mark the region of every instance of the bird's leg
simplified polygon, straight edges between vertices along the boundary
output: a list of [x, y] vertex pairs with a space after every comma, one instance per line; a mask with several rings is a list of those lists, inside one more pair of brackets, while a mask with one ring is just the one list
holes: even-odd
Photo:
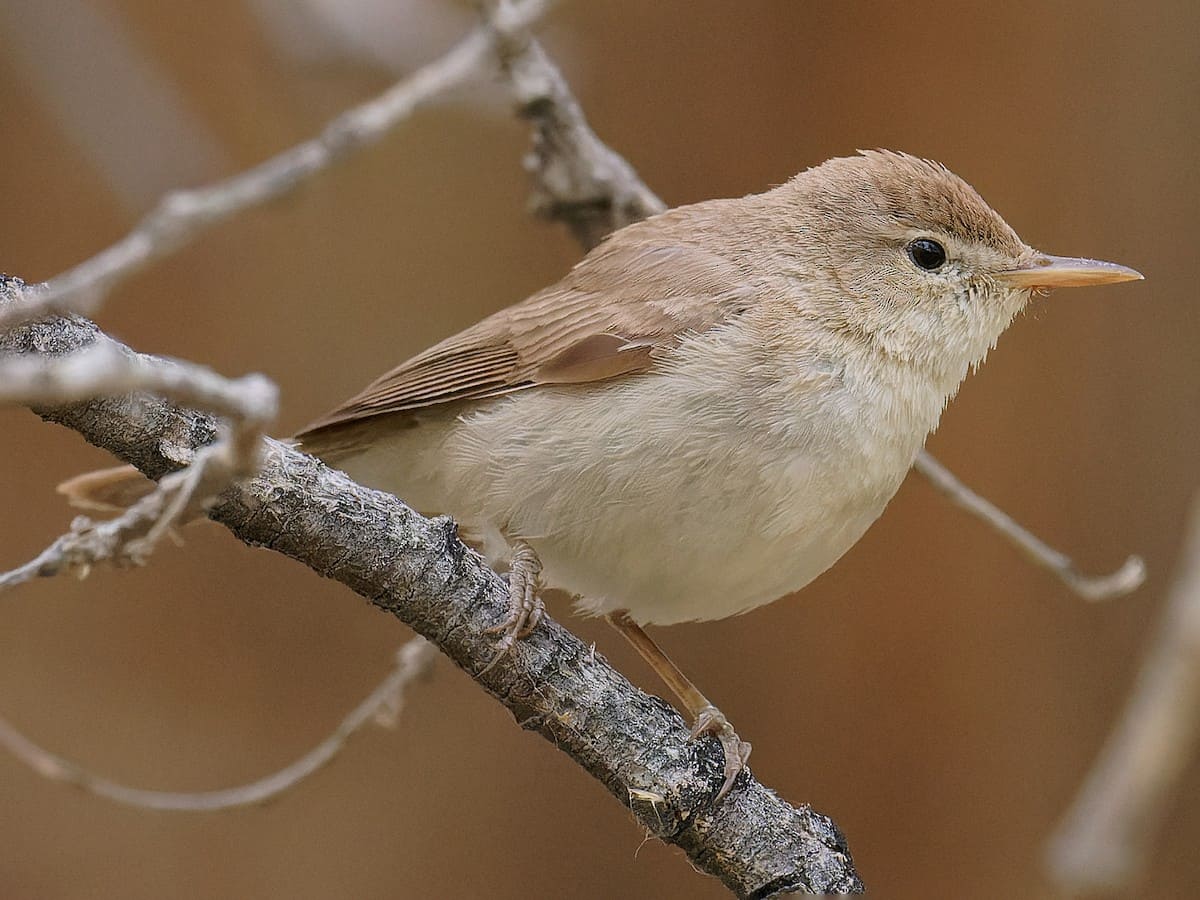
[[511, 649], [517, 641], [528, 637], [540, 622], [544, 612], [544, 604], [539, 594], [542, 565], [533, 547], [523, 540], [513, 541], [508, 577], [510, 612], [507, 619], [494, 627], [487, 629], [487, 633], [502, 635], [498, 643], [498, 653], [484, 670], [489, 669]]
[[739, 773], [745, 768], [752, 749], [750, 744], [741, 740], [722, 712], [711, 703], [669, 657], [665, 654], [642, 628], [629, 617], [626, 611], [620, 610], [607, 614], [607, 621], [624, 636], [678, 698], [695, 722], [690, 735], [693, 739], [703, 734], [711, 734], [720, 740], [725, 756], [725, 780], [714, 801], [719, 802], [729, 791]]

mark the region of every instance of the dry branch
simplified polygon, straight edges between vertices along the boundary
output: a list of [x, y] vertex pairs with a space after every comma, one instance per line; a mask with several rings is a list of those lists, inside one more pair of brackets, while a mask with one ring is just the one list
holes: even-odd
[[98, 563], [107, 563], [120, 567], [144, 564], [157, 545], [176, 523], [188, 521], [205, 512], [212, 501], [237, 478], [249, 473], [235, 467], [227, 443], [214, 443], [196, 451], [188, 468], [165, 475], [154, 491], [136, 502], [115, 519], [97, 522], [85, 516], [75, 517], [68, 531], [30, 561], [12, 570], [0, 574], [0, 593], [36, 578], [71, 573], [83, 578]]
[[1020, 551], [1033, 563], [1051, 572], [1078, 596], [1093, 601], [1112, 599], [1132, 592], [1144, 583], [1146, 575], [1145, 564], [1139, 556], [1130, 555], [1119, 569], [1106, 575], [1089, 575], [1080, 571], [1068, 556], [1052, 547], [1022, 526], [1009, 515], [989, 501], [966, 486], [927, 451], [921, 450], [914, 464], [914, 469], [922, 474], [942, 493], [954, 503], [986, 524]]
[[599, 140], [587, 122], [579, 104], [557, 67], [529, 32], [527, 22], [513, 3], [505, 0], [485, 9], [485, 21], [495, 30], [498, 55], [517, 103], [517, 113], [534, 125], [533, 146], [524, 163], [535, 184], [531, 205], [536, 214], [566, 224], [585, 250], [591, 249], [612, 231], [666, 210], [666, 206], [644, 183], [625, 159]]
[[[522, 727], [537, 731], [603, 783], [649, 832], [684, 849], [697, 867], [718, 877], [739, 896], [767, 897], [795, 891], [842, 892], [862, 889], [842, 837], [830, 820], [806, 808], [794, 809], [746, 773], [721, 805], [710, 805], [723, 780], [723, 752], [715, 739], [689, 740], [687, 723], [668, 704], [637, 689], [592, 649], [547, 616], [536, 632], [477, 680], [511, 710]], [[260, 473], [230, 488], [210, 514], [247, 543], [279, 551], [348, 586], [413, 627], [469, 673], [480, 673], [494, 657], [494, 637], [485, 632], [508, 616], [506, 583], [458, 540], [451, 520], [422, 518], [392, 495], [363, 488], [317, 461], [270, 440]], [[117, 397], [36, 410], [45, 418], [67, 426], [156, 478], [189, 463], [185, 457], [215, 439], [218, 429], [214, 418], [150, 398]], [[50, 319], [21, 327], [0, 338], [0, 355], [58, 355], [108, 343], [130, 353], [84, 319]], [[8, 279], [2, 284], [9, 299], [20, 289]]]
[[[0, 330], [51, 314], [75, 313], [91, 314], [107, 291], [123, 280], [195, 239], [204, 231], [248, 209], [282, 197], [352, 153], [374, 143], [421, 106], [474, 76], [490, 64], [494, 31], [483, 24], [443, 56], [400, 81], [379, 96], [336, 117], [318, 136], [292, 147], [253, 168], [204, 187], [169, 193], [126, 237], [82, 263], [47, 282], [40, 291], [0, 311]], [[527, 26], [546, 11], [548, 0], [525, 0], [509, 10], [511, 27]]]
[[0, 717], [0, 744], [44, 777], [72, 784], [94, 795], [136, 808], [160, 811], [213, 812], [266, 803], [290, 789], [333, 759], [350, 737], [372, 721], [391, 726], [403, 704], [405, 689], [428, 668], [435, 652], [429, 643], [418, 637], [411, 640], [398, 650], [396, 665], [385, 680], [346, 716], [335, 730], [311, 750], [288, 766], [252, 783], [220, 790], [201, 792], [171, 792], [131, 787], [93, 773], [36, 745], [4, 719]]
[[[136, 401], [136, 392], [153, 393], [221, 415], [228, 422], [220, 438], [192, 457], [190, 467], [163, 478], [155, 491], [138, 501], [116, 519], [98, 523], [82, 516], [75, 519], [68, 531], [30, 562], [0, 576], [0, 592], [36, 577], [47, 577], [70, 571], [82, 575], [100, 561], [121, 565], [142, 564], [175, 522], [191, 519], [236, 479], [250, 474], [258, 468], [260, 441], [276, 414], [279, 393], [272, 381], [258, 374], [230, 380], [196, 364], [134, 354], [119, 345], [102, 343], [70, 354], [53, 357], [18, 357], [0, 361], [0, 403], [45, 406], [84, 401], [95, 397], [129, 395]], [[37, 291], [21, 290], [23, 297], [37, 296]], [[16, 279], [5, 283], [18, 289]]]

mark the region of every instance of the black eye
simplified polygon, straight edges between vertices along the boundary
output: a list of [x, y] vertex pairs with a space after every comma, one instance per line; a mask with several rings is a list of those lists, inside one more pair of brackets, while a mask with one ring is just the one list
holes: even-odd
[[946, 252], [942, 245], [936, 241], [926, 238], [920, 238], [911, 242], [907, 247], [908, 254], [916, 266], [927, 271], [934, 271], [941, 267], [946, 261]]

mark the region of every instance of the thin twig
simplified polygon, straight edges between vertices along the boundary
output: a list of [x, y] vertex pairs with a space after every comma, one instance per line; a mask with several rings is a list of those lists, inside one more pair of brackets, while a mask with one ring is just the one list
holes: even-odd
[[0, 717], [0, 744], [43, 777], [72, 784], [90, 793], [128, 806], [159, 811], [210, 812], [262, 804], [278, 796], [310, 776], [336, 756], [350, 737], [372, 721], [391, 726], [402, 707], [406, 688], [429, 669], [436, 655], [435, 648], [418, 636], [397, 650], [395, 667], [367, 697], [347, 715], [333, 732], [311, 750], [291, 764], [258, 781], [227, 789], [202, 792], [169, 792], [131, 787], [92, 773], [78, 764], [51, 753], [36, 745], [5, 720]]
[[1128, 594], [1142, 585], [1146, 576], [1145, 562], [1136, 555], [1130, 555], [1120, 569], [1107, 575], [1089, 575], [1081, 572], [1068, 556], [1052, 547], [1023, 527], [1005, 512], [966, 486], [927, 451], [921, 451], [914, 464], [914, 469], [922, 474], [941, 492], [953, 502], [989, 526], [1006, 539], [1035, 564], [1050, 571], [1080, 597], [1092, 601], [1105, 600]]
[[1200, 494], [1194, 500], [1178, 570], [1155, 640], [1148, 652], [1129, 701], [1081, 789], [1049, 843], [1046, 863], [1053, 881], [1070, 896], [1129, 889], [1144, 866], [1161, 821], [1175, 799], [1172, 790], [1194, 755], [1200, 728]]
[[[17, 357], [0, 361], [0, 403], [40, 406], [54, 406], [106, 396], [120, 396], [141, 392], [157, 394], [226, 417], [228, 434], [194, 455], [189, 469], [166, 476], [153, 492], [133, 504], [116, 519], [99, 523], [82, 516], [73, 521], [70, 530], [30, 562], [0, 576], [0, 592], [36, 577], [49, 577], [67, 571], [84, 577], [95, 564], [107, 561], [119, 566], [142, 564], [175, 523], [198, 514], [235, 479], [249, 475], [258, 468], [261, 438], [275, 417], [278, 404], [278, 389], [269, 379], [257, 374], [229, 380], [199, 365], [136, 354], [116, 344], [98, 343], [74, 353], [50, 357]], [[9, 296], [31, 294], [17, 279], [5, 279], [3, 293]]]
[[[238, 213], [286, 195], [348, 155], [377, 141], [421, 106], [480, 73], [490, 61], [495, 31], [482, 25], [443, 56], [395, 84], [379, 96], [336, 117], [316, 137], [292, 147], [253, 168], [207, 186], [169, 193], [129, 234], [100, 253], [47, 282], [44, 290], [23, 297], [23, 302], [7, 305], [0, 313], [0, 330], [45, 316], [73, 311], [89, 315], [116, 284], [183, 246], [208, 229]], [[524, 0], [510, 10], [512, 27], [531, 24], [546, 11], [548, 0]]]
[[214, 443], [195, 453], [192, 465], [182, 470], [164, 476], [157, 488], [114, 519], [97, 522], [83, 515], [74, 519], [68, 532], [58, 538], [30, 562], [0, 575], [0, 593], [38, 577], [53, 577], [67, 572], [84, 578], [95, 565], [104, 562], [120, 567], [142, 565], [174, 524], [203, 513], [216, 496], [237, 477], [228, 443]]
[[265, 376], [254, 374], [231, 380], [197, 364], [134, 353], [123, 353], [108, 344], [101, 344], [76, 353], [51, 359], [34, 357], [9, 359], [0, 364], [0, 404], [35, 405], [57, 405], [99, 396], [113, 396], [138, 392], [152, 393], [229, 418], [241, 426], [258, 430], [275, 418], [278, 404], [278, 388]]

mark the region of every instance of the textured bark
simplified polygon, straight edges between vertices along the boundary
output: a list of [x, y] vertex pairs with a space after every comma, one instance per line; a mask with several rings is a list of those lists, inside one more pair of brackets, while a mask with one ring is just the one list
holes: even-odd
[[[838, 893], [863, 890], [843, 838], [831, 820], [805, 807], [796, 810], [744, 772], [732, 793], [714, 808], [710, 803], [723, 781], [723, 752], [714, 737], [689, 742], [686, 722], [668, 704], [637, 689], [593, 650], [548, 616], [530, 638], [476, 680], [512, 712], [520, 725], [542, 735], [598, 779], [652, 834], [683, 849], [699, 868], [721, 879], [737, 896], [761, 898], [799, 892]], [[469, 674], [482, 673], [494, 654], [495, 638], [485, 630], [505, 619], [508, 607], [505, 582], [458, 539], [451, 519], [421, 517], [390, 494], [364, 488], [312, 458], [272, 441], [261, 473], [226, 492], [211, 514], [246, 543], [276, 550], [349, 587], [427, 637]], [[67, 426], [155, 478], [188, 464], [197, 449], [215, 439], [218, 425], [212, 417], [176, 407], [154, 397], [123, 397], [36, 410], [43, 418]], [[0, 354], [62, 354], [102, 340], [132, 354], [84, 318], [54, 318], [16, 329], [0, 338]], [[0, 306], [20, 283], [12, 279], [3, 282]]]

